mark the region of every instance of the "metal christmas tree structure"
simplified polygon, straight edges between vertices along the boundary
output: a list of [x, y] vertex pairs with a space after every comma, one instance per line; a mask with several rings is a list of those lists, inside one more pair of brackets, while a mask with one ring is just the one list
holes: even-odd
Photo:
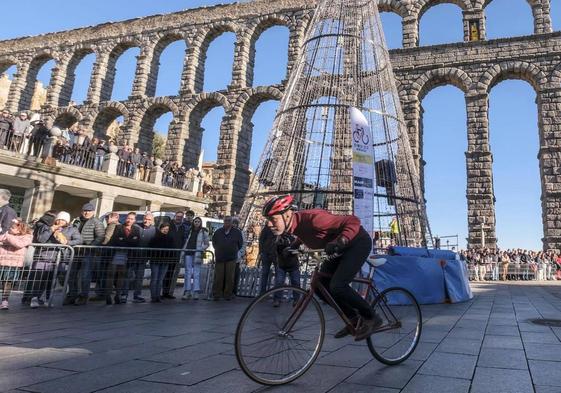
[[[352, 214], [357, 200], [366, 198], [372, 210], [369, 231], [390, 234], [390, 222], [396, 217], [399, 227], [396, 242], [401, 245], [426, 245], [432, 242], [418, 173], [413, 158], [402, 114], [393, 72], [375, 0], [320, 0], [304, 42], [301, 55], [291, 76], [259, 165], [252, 180], [241, 216], [247, 225], [259, 220], [259, 210], [270, 196], [290, 193], [295, 196], [299, 209], [321, 207], [338, 214]], [[357, 153], [352, 142], [368, 145], [367, 156]], [[357, 174], [357, 161], [367, 164], [361, 170], [369, 173]], [[357, 116], [364, 124], [356, 126]]]

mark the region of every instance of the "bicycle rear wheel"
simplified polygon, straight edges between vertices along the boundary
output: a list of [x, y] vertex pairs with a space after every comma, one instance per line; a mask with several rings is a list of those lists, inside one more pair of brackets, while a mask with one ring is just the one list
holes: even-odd
[[[236, 331], [235, 342], [236, 356], [242, 370], [250, 378], [256, 382], [266, 385], [280, 385], [292, 382], [304, 374], [312, 365], [320, 353], [325, 333], [325, 322], [323, 312], [316, 299], [312, 297], [307, 307], [303, 307], [303, 299], [309, 294], [304, 289], [291, 287], [278, 287], [262, 295], [253, 301], [244, 312], [240, 320]], [[300, 300], [294, 308], [290, 294], [296, 295]], [[274, 298], [280, 300], [280, 307], [273, 307]], [[295, 323], [287, 325], [291, 318]]]
[[380, 330], [367, 339], [367, 343], [370, 351], [377, 360], [388, 365], [396, 365], [406, 360], [414, 351], [420, 339], [422, 328], [422, 316], [420, 307], [415, 298], [408, 290], [401, 288], [394, 287], [382, 291], [380, 295], [373, 300], [372, 307], [383, 320], [383, 325]]

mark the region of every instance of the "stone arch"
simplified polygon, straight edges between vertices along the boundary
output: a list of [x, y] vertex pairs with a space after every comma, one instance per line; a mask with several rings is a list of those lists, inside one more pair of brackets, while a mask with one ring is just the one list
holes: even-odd
[[[151, 96], [155, 96], [157, 88], [160, 65], [160, 58], [165, 49], [171, 44], [178, 41], [183, 41], [188, 48], [188, 43], [186, 38], [182, 32], [176, 31], [167, 32], [159, 37], [152, 51], [152, 57], [146, 90], [146, 95]], [[184, 66], [185, 68], [186, 55], [184, 58]]]
[[431, 70], [424, 73], [411, 84], [412, 89], [408, 92], [420, 102], [434, 88], [446, 85], [452, 85], [460, 89], [466, 94], [468, 93], [472, 86], [472, 78], [464, 71], [460, 69], [447, 67], [438, 69]]
[[[129, 121], [129, 111], [123, 103], [111, 101], [113, 102], [102, 103], [98, 108], [97, 112], [92, 116], [94, 120], [92, 125], [94, 136], [103, 138], [107, 137], [107, 129], [115, 120], [121, 116], [124, 117], [123, 124], [127, 124]], [[117, 135], [117, 139], [121, 139], [123, 135]]]
[[[18, 106], [18, 110], [27, 110], [31, 108], [32, 101], [35, 90], [37, 77], [40, 70], [44, 65], [50, 61], [54, 60], [56, 64], [55, 69], [59, 62], [58, 58], [51, 51], [45, 51], [34, 56], [30, 61], [29, 66], [20, 100]], [[52, 71], [51, 73], [51, 82], [52, 80]]]
[[188, 104], [184, 113], [186, 126], [184, 129], [188, 135], [182, 135], [179, 147], [183, 148], [183, 164], [188, 168], [197, 167], [202, 144], [202, 137], [203, 131], [201, 125], [203, 118], [213, 109], [220, 106], [224, 108], [225, 115], [222, 121], [221, 132], [230, 112], [230, 105], [225, 97], [218, 93], [204, 93], [192, 99]]
[[252, 86], [255, 75], [254, 69], [256, 57], [256, 45], [263, 33], [272, 27], [281, 26], [288, 28], [290, 35], [293, 36], [295, 28], [291, 19], [286, 15], [270, 15], [258, 18], [248, 30], [246, 36], [249, 37], [249, 53], [246, 65], [246, 76], [247, 86]]
[[407, 16], [409, 12], [407, 8], [407, 4], [403, 1], [399, 0], [378, 0], [378, 8], [379, 12], [391, 12], [396, 14], [403, 18]]
[[64, 76], [64, 80], [58, 101], [58, 106], [64, 106], [69, 104], [72, 98], [76, 75], [75, 76], [76, 69], [86, 56], [93, 54], [97, 57], [97, 55], [92, 47], [84, 46], [84, 47], [76, 49], [72, 54], [67, 64], [66, 71]]
[[457, 6], [463, 10], [461, 11], [467, 11], [473, 9], [473, 7], [470, 0], [422, 0], [414, 3], [413, 2], [413, 6], [416, 11], [418, 22], [426, 12], [431, 8], [438, 5], [443, 4], [452, 4]]
[[157, 120], [163, 115], [170, 112], [172, 113], [173, 119], [168, 130], [168, 135], [171, 137], [170, 140], [175, 140], [174, 136], [172, 135], [175, 122], [179, 119], [180, 111], [176, 104], [169, 97], [160, 97], [146, 102], [143, 108], [139, 110], [140, 114], [137, 116], [140, 120], [137, 145], [140, 150], [144, 152], [152, 152], [154, 136], [154, 127]]
[[83, 116], [81, 112], [77, 108], [73, 107], [65, 107], [57, 109], [51, 117], [53, 119], [52, 123], [53, 125], [64, 129], [68, 129], [72, 127], [82, 120]]
[[129, 49], [137, 47], [140, 48], [143, 46], [141, 42], [137, 40], [130, 40], [122, 40], [116, 43], [113, 48], [110, 52], [105, 77], [102, 84], [100, 101], [110, 101], [112, 98], [112, 96], [116, 74], [116, 65], [118, 60], [123, 53]]
[[536, 65], [522, 61], [509, 61], [494, 65], [484, 73], [477, 83], [477, 90], [479, 94], [488, 94], [495, 85], [507, 79], [519, 79], [528, 82], [534, 89], [538, 93], [547, 87], [547, 78], [544, 72]]
[[13, 56], [3, 56], [0, 60], [0, 75], [4, 73], [10, 68], [14, 66], [19, 69], [19, 62], [17, 58]]
[[208, 50], [212, 42], [221, 35], [228, 32], [236, 34], [236, 41], [240, 40], [239, 28], [236, 24], [229, 22], [224, 23], [215, 23], [210, 25], [209, 28], [198, 33], [193, 40], [192, 45], [196, 48], [196, 52], [192, 54], [196, 56], [195, 61], [196, 66], [195, 79], [195, 92], [199, 93], [203, 92], [205, 75], [205, 66]]

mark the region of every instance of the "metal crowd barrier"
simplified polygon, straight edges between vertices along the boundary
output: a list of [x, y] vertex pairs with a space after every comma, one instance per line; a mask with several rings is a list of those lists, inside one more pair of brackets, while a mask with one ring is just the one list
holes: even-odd
[[[70, 246], [50, 244], [32, 244], [27, 248], [24, 256], [23, 267], [0, 266], [0, 287], [4, 299], [14, 293], [21, 296], [21, 302], [24, 304], [30, 304], [32, 299], [40, 305], [52, 306], [56, 297], [59, 292], [57, 284], [63, 270], [62, 266], [70, 261], [74, 258], [74, 249]], [[14, 300], [15, 296], [11, 296], [10, 300]]]
[[[59, 306], [65, 304], [74, 304], [91, 300], [102, 300], [107, 302], [110, 297], [113, 303], [122, 303], [135, 297], [149, 300], [156, 292], [160, 298], [166, 290], [172, 295], [178, 292], [177, 287], [181, 286], [181, 296], [187, 279], [193, 285], [189, 287], [203, 299], [211, 297], [214, 266], [214, 252], [205, 250], [103, 247], [97, 246], [70, 246], [50, 244], [32, 244], [27, 248], [22, 269], [0, 265], [0, 289], [4, 295], [10, 295], [11, 303], [19, 296], [23, 304], [27, 305], [32, 302], [47, 306]], [[186, 255], [190, 252], [204, 252], [203, 264], [189, 264], [186, 269]], [[201, 286], [196, 286], [195, 280], [199, 282]]]
[[[530, 265], [528, 264], [519, 264], [509, 263], [506, 274], [507, 276], [507, 280], [528, 280], [541, 281], [554, 280], [556, 275], [557, 267], [551, 263], [544, 266], [539, 266], [539, 264]], [[470, 281], [495, 281], [503, 279], [503, 266], [499, 263], [492, 263], [483, 265], [468, 264], [469, 277]]]

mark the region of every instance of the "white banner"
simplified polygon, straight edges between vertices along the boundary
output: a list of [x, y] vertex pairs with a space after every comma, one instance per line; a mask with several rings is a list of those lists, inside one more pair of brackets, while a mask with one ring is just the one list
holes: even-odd
[[373, 221], [374, 209], [373, 203], [374, 199], [374, 179], [375, 173], [372, 141], [373, 139], [371, 130], [367, 120], [361, 111], [355, 108], [350, 108], [350, 114], [353, 150], [354, 213], [361, 221], [363, 226], [372, 237], [374, 234], [374, 223]]

